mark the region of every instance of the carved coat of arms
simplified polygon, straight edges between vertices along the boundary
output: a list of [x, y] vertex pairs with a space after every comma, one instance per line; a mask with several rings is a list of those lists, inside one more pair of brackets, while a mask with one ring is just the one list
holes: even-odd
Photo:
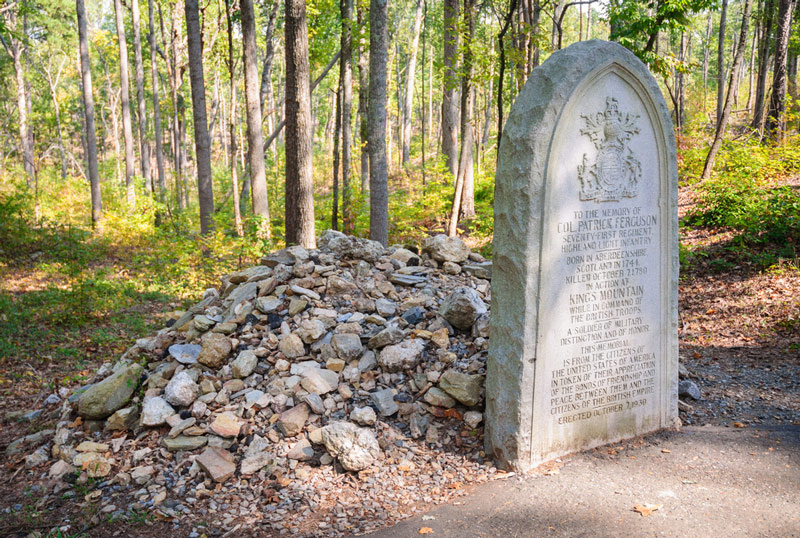
[[598, 152], [592, 163], [586, 153], [578, 170], [578, 176], [581, 184], [580, 199], [584, 201], [594, 200], [599, 202], [608, 201], [619, 201], [622, 197], [631, 198], [637, 195], [638, 182], [641, 176], [641, 165], [628, 146], [630, 139], [641, 131], [637, 125], [638, 115], [619, 112], [617, 98], [607, 97], [605, 111], [593, 115], [581, 115], [586, 127], [579, 132], [589, 137]]

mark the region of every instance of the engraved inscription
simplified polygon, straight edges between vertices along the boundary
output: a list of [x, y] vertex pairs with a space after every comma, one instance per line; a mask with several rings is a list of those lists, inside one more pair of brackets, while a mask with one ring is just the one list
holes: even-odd
[[601, 208], [573, 211], [570, 219], [557, 223], [556, 230], [561, 255], [567, 269], [563, 276], [565, 306], [568, 310], [568, 323], [562, 326], [555, 343], [558, 347], [560, 358], [555, 360], [550, 375], [550, 416], [559, 424], [567, 424], [647, 406], [656, 393], [657, 370], [655, 341], [652, 337], [657, 328], [651, 326], [643, 307], [656, 291], [650, 285], [650, 252], [658, 235], [658, 217], [641, 206]]
[[641, 163], [636, 159], [628, 145], [631, 138], [641, 131], [636, 123], [639, 118], [636, 114], [623, 113], [619, 111], [617, 98], [607, 97], [605, 111], [590, 115], [580, 115], [586, 125], [579, 133], [589, 137], [598, 152], [591, 166], [588, 154], [583, 155], [582, 164], [578, 166], [578, 176], [581, 184], [580, 199], [584, 201], [594, 200], [599, 202], [618, 201], [624, 198], [636, 197], [638, 184], [641, 177]]

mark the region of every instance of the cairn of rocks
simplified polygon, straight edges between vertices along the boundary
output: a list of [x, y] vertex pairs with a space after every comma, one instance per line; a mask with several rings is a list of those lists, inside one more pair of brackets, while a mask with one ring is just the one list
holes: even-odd
[[464, 471], [494, 472], [482, 451], [483, 389], [488, 340], [491, 264], [458, 239], [440, 235], [428, 239], [421, 250], [396, 246], [385, 250], [379, 243], [329, 230], [323, 233], [314, 251], [294, 246], [264, 256], [259, 265], [225, 276], [219, 289], [206, 289], [202, 301], [184, 312], [176, 312], [156, 335], [138, 340], [115, 364], [104, 364], [89, 384], [65, 396], [56, 428], [12, 443], [6, 453], [20, 455], [42, 445], [24, 458], [26, 467], [47, 469], [50, 480], [74, 480], [76, 475], [105, 480], [119, 489], [130, 489], [145, 506], [158, 506], [170, 497], [180, 508], [182, 498], [199, 499], [210, 495], [216, 484], [277, 480], [284, 485], [292, 481], [303, 482], [316, 469], [328, 467], [365, 477], [387, 466], [406, 471], [428, 463], [442, 468], [442, 459], [413, 446], [446, 447]]

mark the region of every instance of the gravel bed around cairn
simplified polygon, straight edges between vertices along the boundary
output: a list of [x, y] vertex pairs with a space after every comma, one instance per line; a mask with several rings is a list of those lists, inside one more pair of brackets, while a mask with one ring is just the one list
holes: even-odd
[[57, 427], [11, 443], [6, 455], [19, 457], [54, 495], [75, 495], [74, 483], [93, 480], [100, 495], [74, 502], [100, 502], [100, 513], [115, 517], [143, 510], [197, 536], [257, 532], [263, 535], [335, 536], [364, 533], [465, 493], [466, 486], [500, 477], [483, 452], [484, 373], [487, 354], [491, 263], [469, 250], [460, 239], [441, 236], [429, 239], [421, 253], [328, 231], [322, 234], [316, 251], [293, 246], [265, 256], [259, 265], [231, 274], [186, 312], [174, 313], [167, 326], [152, 337], [139, 340], [115, 363], [102, 366], [88, 385], [64, 394]]

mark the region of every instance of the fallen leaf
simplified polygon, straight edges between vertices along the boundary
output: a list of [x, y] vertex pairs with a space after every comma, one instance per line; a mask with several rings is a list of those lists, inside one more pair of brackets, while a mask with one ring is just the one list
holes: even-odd
[[669, 449], [664, 448], [660, 451], [663, 453], [671, 453], [671, 450]]
[[734, 428], [745, 428], [746, 426], [746, 424], [741, 422], [734, 422], [733, 424]]
[[557, 475], [560, 473], [560, 470], [557, 468], [553, 469], [548, 470], [545, 474], [548, 476], [552, 476]]
[[462, 420], [462, 415], [456, 409], [452, 408], [444, 410], [444, 417], [458, 420]]
[[419, 531], [418, 530], [418, 534], [433, 534], [433, 529], [429, 527], [421, 527]]
[[659, 504], [658, 505], [650, 504], [638, 504], [633, 507], [633, 511], [640, 513], [642, 517], [646, 517], [652, 514], [652, 512], [659, 510], [663, 505]]

